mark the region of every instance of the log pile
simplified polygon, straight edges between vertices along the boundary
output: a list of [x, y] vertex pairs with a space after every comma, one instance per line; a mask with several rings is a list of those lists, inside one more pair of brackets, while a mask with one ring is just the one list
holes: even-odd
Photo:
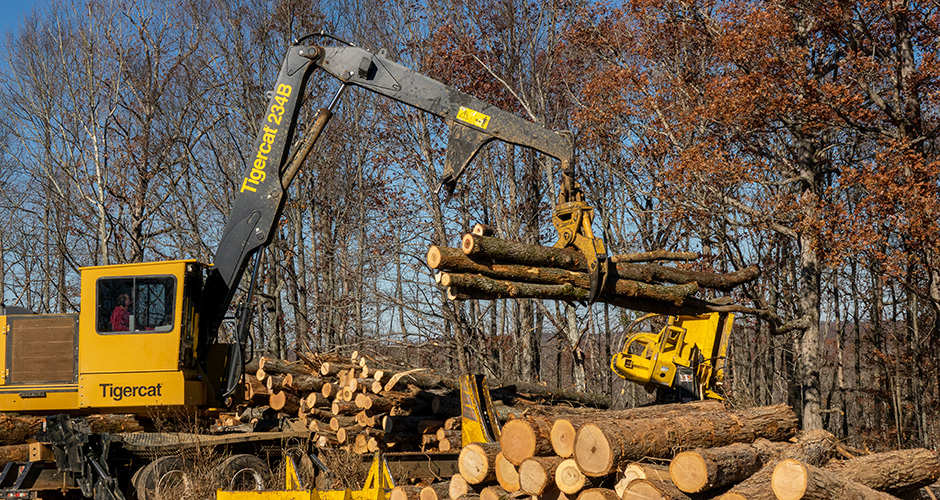
[[[447, 289], [450, 300], [470, 299], [529, 298], [581, 302], [588, 301], [590, 281], [585, 257], [577, 251], [514, 242], [484, 235], [489, 232], [478, 224], [472, 233], [463, 236], [460, 249], [433, 245], [428, 251], [427, 260], [429, 267], [437, 271], [436, 280]], [[756, 267], [749, 267], [733, 273], [715, 273], [687, 270], [660, 264], [656, 261], [691, 261], [699, 258], [695, 253], [657, 251], [635, 254], [611, 256], [609, 275], [599, 301], [634, 310], [667, 314], [695, 314], [741, 310], [739, 306], [699, 299], [693, 296], [702, 288], [726, 291], [757, 278], [759, 273]]]
[[448, 494], [452, 500], [531, 498], [565, 500], [704, 499], [866, 499], [919, 498], [912, 492], [940, 480], [940, 460], [934, 452], [920, 449], [898, 451], [848, 458], [851, 454], [826, 431], [798, 432], [796, 415], [785, 405], [733, 410], [716, 401], [701, 402], [589, 413], [569, 411], [552, 414], [529, 415], [509, 421], [502, 427], [499, 443], [472, 443], [462, 449], [459, 458], [460, 473], [449, 480]]

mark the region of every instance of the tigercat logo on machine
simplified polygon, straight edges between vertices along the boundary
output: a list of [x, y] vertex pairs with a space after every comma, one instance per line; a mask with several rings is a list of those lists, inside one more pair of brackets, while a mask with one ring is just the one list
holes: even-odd
[[106, 398], [110, 397], [115, 401], [120, 401], [126, 397], [158, 397], [163, 395], [161, 393], [163, 384], [159, 383], [155, 385], [145, 386], [146, 385], [136, 386], [125, 386], [103, 383], [98, 385], [102, 388], [102, 397]]
[[257, 186], [265, 180], [267, 162], [272, 146], [276, 139], [285, 110], [284, 106], [287, 102], [292, 93], [292, 86], [285, 84], [281, 84], [277, 88], [264, 122], [262, 126], [263, 133], [261, 142], [259, 146], [251, 169], [248, 176], [244, 178], [240, 192], [248, 191], [257, 192]]

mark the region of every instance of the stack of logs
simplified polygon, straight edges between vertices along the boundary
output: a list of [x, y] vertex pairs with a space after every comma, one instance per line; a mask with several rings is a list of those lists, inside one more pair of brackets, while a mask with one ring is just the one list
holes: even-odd
[[[866, 455], [841, 445], [826, 431], [797, 432], [797, 417], [788, 407], [781, 405], [730, 411], [720, 402], [707, 401], [623, 410], [527, 416], [505, 423], [498, 443], [470, 443], [459, 454], [459, 473], [446, 483], [448, 495], [453, 500], [500, 500], [525, 497], [556, 500], [721, 499], [865, 499], [920, 498], [919, 493], [940, 478], [940, 461], [935, 453], [921, 448]], [[419, 498], [404, 491], [395, 500]], [[433, 499], [432, 490], [422, 500]]]
[[[428, 265], [437, 271], [436, 281], [446, 287], [450, 300], [469, 299], [528, 298], [582, 302], [589, 299], [590, 279], [587, 261], [581, 253], [572, 250], [519, 243], [492, 237], [492, 229], [478, 224], [471, 233], [463, 236], [460, 249], [432, 245], [427, 254]], [[699, 314], [707, 312], [727, 312], [744, 310], [738, 306], [719, 301], [707, 301], [693, 296], [702, 288], [727, 292], [744, 283], [754, 280], [759, 273], [756, 267], [750, 267], [731, 273], [717, 273], [688, 270], [652, 263], [658, 261], [692, 261], [698, 258], [697, 253], [655, 251], [609, 257], [609, 272], [599, 301], [635, 310], [665, 314]]]
[[424, 369], [400, 370], [378, 369], [371, 366], [368, 358], [353, 354], [350, 358], [336, 355], [314, 356], [298, 362], [261, 358], [254, 373], [246, 373], [246, 404], [235, 414], [222, 417], [218, 423], [225, 427], [256, 424], [258, 420], [279, 415], [293, 417], [297, 430], [308, 429], [314, 433], [318, 447], [347, 449], [356, 453], [367, 453], [379, 450], [394, 451], [428, 451], [457, 452], [461, 444], [460, 437], [459, 400], [452, 393], [459, 387], [456, 380], [433, 375]]

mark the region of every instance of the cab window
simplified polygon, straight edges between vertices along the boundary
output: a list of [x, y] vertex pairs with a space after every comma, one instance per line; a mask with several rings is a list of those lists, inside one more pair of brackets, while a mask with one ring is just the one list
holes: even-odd
[[138, 277], [103, 278], [97, 281], [97, 326], [99, 333], [144, 333], [167, 332], [173, 329], [176, 281], [174, 276], [144, 276]]

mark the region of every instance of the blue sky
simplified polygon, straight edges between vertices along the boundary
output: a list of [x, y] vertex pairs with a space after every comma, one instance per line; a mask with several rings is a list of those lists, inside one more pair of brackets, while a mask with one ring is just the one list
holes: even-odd
[[8, 34], [16, 30], [19, 25], [32, 8], [37, 5], [41, 5], [41, 1], [33, 0], [0, 0], [0, 40], [4, 40]]

